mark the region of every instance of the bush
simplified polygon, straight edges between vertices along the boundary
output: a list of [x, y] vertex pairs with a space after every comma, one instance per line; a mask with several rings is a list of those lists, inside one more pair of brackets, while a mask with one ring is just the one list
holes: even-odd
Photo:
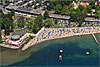
[[33, 40], [33, 36], [29, 36], [29, 37], [25, 42], [24, 44], [27, 44], [32, 38]]
[[0, 43], [2, 43], [2, 40], [0, 40]]

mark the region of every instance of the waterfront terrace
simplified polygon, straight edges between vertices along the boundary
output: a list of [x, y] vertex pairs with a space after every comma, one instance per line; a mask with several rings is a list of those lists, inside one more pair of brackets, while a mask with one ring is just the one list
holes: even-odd
[[1, 44], [0, 45], [0, 46], [8, 48], [17, 49], [19, 49], [26, 41], [30, 36], [36, 36], [33, 34], [27, 33], [19, 31], [17, 31], [15, 32], [9, 36], [10, 37]]

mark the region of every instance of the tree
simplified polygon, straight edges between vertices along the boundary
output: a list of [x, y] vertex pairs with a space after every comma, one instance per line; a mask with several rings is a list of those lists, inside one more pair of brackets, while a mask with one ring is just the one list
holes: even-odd
[[76, 13], [72, 13], [70, 16], [70, 20], [73, 22], [76, 22], [77, 20], [77, 14]]
[[95, 0], [90, 0], [90, 4], [92, 8], [95, 8]]
[[81, 5], [79, 5], [80, 12], [81, 10], [82, 12], [85, 8]]
[[34, 22], [37, 23], [40, 28], [43, 26], [43, 16], [40, 14], [36, 19]]
[[38, 24], [34, 24], [32, 30], [33, 33], [37, 33], [39, 29]]
[[5, 30], [5, 34], [8, 35], [10, 34], [10, 25], [12, 21], [8, 18], [4, 18], [6, 19], [3, 19], [3, 22]]
[[47, 10], [49, 10], [49, 11], [53, 9], [54, 5], [52, 1], [49, 1], [49, 5], [47, 5]]
[[4, 13], [3, 12], [0, 8], [0, 14]]
[[85, 8], [82, 12], [86, 15], [84, 16], [87, 16], [87, 12], [88, 13], [86, 9]]
[[35, 18], [32, 30], [34, 32], [32, 33], [37, 33], [43, 26], [43, 16], [40, 14], [39, 16]]
[[34, 8], [34, 9], [38, 9], [36, 8], [38, 7], [35, 3]]
[[63, 14], [67, 13], [67, 6], [65, 5], [61, 11], [61, 14]]
[[95, 9], [96, 12], [100, 10], [100, 6], [97, 5], [96, 4]]
[[14, 9], [13, 8], [10, 13], [12, 17], [15, 13]]
[[79, 24], [80, 27], [83, 22], [86, 16], [86, 13], [84, 9], [81, 13], [81, 11], [77, 9], [77, 11], [73, 13], [71, 13], [70, 18], [70, 20], [74, 22], [78, 22]]
[[55, 22], [56, 25], [58, 21], [57, 17], [54, 22]]
[[72, 8], [71, 7], [68, 11], [69, 13], [67, 14], [71, 15], [73, 13], [74, 9]]
[[32, 27], [33, 29], [34, 22], [32, 21], [33, 22], [29, 22], [27, 25], [28, 30], [31, 32], [32, 32]]
[[96, 11], [95, 18], [100, 18], [100, 13]]
[[44, 21], [44, 25], [48, 27], [52, 26], [53, 24], [53, 20], [48, 18]]
[[79, 15], [80, 11], [80, 9], [78, 8], [74, 11], [76, 12], [72, 12], [72, 9], [70, 15], [70, 19], [72, 22], [76, 22], [77, 20], [77, 16]]
[[10, 31], [13, 32], [14, 30], [14, 24], [12, 20], [11, 19], [10, 27]]
[[44, 19], [50, 18], [49, 17], [48, 11], [45, 11], [44, 15]]
[[54, 7], [55, 13], [61, 13], [62, 7], [59, 3], [58, 5], [57, 5]]
[[80, 27], [85, 19], [86, 16], [84, 12], [80, 12], [77, 16], [77, 22], [79, 23], [79, 27]]
[[6, 2], [6, 6], [7, 6], [11, 3], [7, 0], [4, 2]]
[[87, 5], [86, 9], [88, 13], [91, 13], [92, 7], [89, 5]]
[[20, 16], [17, 22], [17, 26], [20, 28], [23, 28], [25, 24], [24, 21], [24, 17], [22, 16]]
[[10, 31], [13, 31], [13, 21], [12, 17], [10, 13], [6, 14], [4, 14], [1, 12], [3, 14], [0, 14], [0, 23], [1, 27], [0, 28], [3, 27], [1, 28], [5, 29], [5, 34], [8, 35], [9, 35]]

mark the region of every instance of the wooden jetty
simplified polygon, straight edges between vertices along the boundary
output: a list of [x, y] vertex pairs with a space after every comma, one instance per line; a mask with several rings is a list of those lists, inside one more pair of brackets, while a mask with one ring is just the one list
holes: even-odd
[[99, 43], [96, 38], [94, 34], [92, 32], [92, 35], [94, 38], [97, 44], [99, 45]]

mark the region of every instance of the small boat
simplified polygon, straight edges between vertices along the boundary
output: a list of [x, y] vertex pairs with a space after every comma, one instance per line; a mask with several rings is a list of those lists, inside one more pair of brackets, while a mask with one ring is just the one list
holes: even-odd
[[62, 61], [62, 55], [59, 55], [59, 61]]

